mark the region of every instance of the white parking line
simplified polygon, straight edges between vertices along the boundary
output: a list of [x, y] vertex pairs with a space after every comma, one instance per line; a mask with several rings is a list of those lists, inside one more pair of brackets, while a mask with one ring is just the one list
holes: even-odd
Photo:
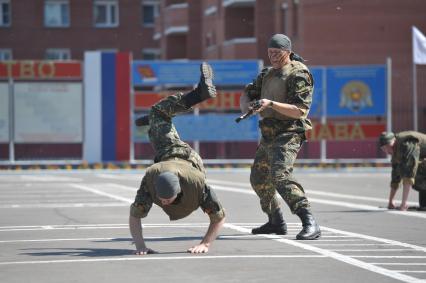
[[426, 256], [407, 256], [389, 255], [347, 255], [347, 256], [355, 258], [376, 258], [399, 259], [425, 259], [426, 257]]
[[111, 198], [117, 200], [122, 201], [126, 203], [133, 203], [133, 200], [123, 197], [112, 194], [107, 193], [87, 186], [86, 185], [76, 184], [71, 183], [69, 186], [85, 191], [95, 193], [95, 194]]
[[[377, 266], [381, 264], [370, 263], [361, 261], [355, 258], [426, 258], [426, 256], [370, 256], [344, 255], [336, 252], [339, 251], [360, 251], [364, 252], [373, 250], [345, 250], [347, 249], [333, 250], [320, 248], [314, 245], [316, 241], [309, 242], [309, 244], [305, 241], [298, 241], [281, 236], [275, 235], [251, 235], [251, 230], [231, 223], [225, 223], [225, 227], [245, 234], [241, 235], [220, 236], [220, 238], [232, 238], [239, 237], [246, 238], [261, 237], [307, 250], [315, 253], [315, 255], [264, 255], [242, 256], [208, 256], [196, 257], [201, 259], [214, 258], [270, 258], [327, 257], [386, 276], [406, 282], [419, 282], [417, 278], [412, 277], [405, 274], [405, 270], [400, 272], [394, 270], [390, 270]], [[88, 262], [111, 261], [140, 260], [170, 260], [194, 258], [194, 257], [130, 257], [128, 258], [110, 258], [90, 259], [66, 260], [26, 261], [1, 262], [0, 265], [34, 264], [57, 263]], [[102, 229], [109, 228], [128, 229], [127, 224], [85, 224], [83, 225], [55, 225], [33, 226], [6, 226], [0, 227], [0, 232], [12, 229], [16, 230], [29, 229], [53, 230], [58, 229]], [[404, 251], [408, 250], [412, 251], [425, 252], [425, 248], [401, 242], [354, 233], [339, 230], [323, 226], [322, 229], [328, 232], [338, 233], [344, 236], [356, 237], [363, 240], [374, 240], [389, 245], [394, 245], [408, 247], [405, 249], [374, 249], [374, 251]], [[8, 240], [0, 241], [0, 243], [40, 242], [57, 241], [91, 241], [114, 240], [114, 238], [78, 238], [68, 239], [50, 239]], [[191, 223], [163, 224], [143, 224], [147, 228], [170, 228], [174, 227], [185, 228], [198, 228], [207, 227], [209, 223]], [[146, 239], [162, 239], [168, 237], [149, 237]], [[298, 223], [289, 223], [289, 226], [298, 226]]]
[[71, 208], [90, 207], [117, 207], [128, 206], [127, 204], [121, 203], [49, 203], [47, 204], [16, 204], [4, 205], [0, 205], [0, 208]]
[[412, 249], [327, 249], [331, 251], [342, 252], [387, 252], [404, 251], [412, 251]]
[[[117, 236], [116, 238], [60, 238], [40, 239], [36, 239], [14, 240], [0, 240], [0, 243], [16, 243], [39, 242], [52, 242], [75, 241], [110, 241], [117, 240]], [[221, 235], [223, 236], [218, 236], [218, 239], [235, 239], [254, 238], [257, 236], [255, 235]], [[153, 240], [162, 239], [160, 240], [174, 239], [175, 237], [150, 236], [148, 237], [144, 237], [144, 239], [148, 241]], [[129, 242], [133, 240], [130, 238], [128, 238]], [[124, 238], [120, 238], [118, 239], [122, 239]]]
[[42, 264], [65, 263], [97, 262], [105, 262], [128, 261], [144, 261], [167, 260], [204, 260], [231, 259], [256, 259], [260, 258], [265, 259], [300, 258], [323, 258], [327, 256], [311, 254], [313, 255], [302, 255], [298, 254], [290, 255], [229, 255], [219, 256], [195, 255], [188, 254], [188, 256], [149, 256], [143, 257], [139, 256], [116, 258], [110, 258], [84, 259], [62, 260], [56, 260], [34, 261], [20, 261], [4, 262], [0, 262], [0, 266], [5, 265], [9, 265]]
[[[404, 216], [408, 216], [422, 218], [426, 219], [426, 214], [422, 213], [407, 211], [403, 211], [389, 210], [385, 208], [381, 208], [369, 205], [359, 204], [349, 202], [335, 201], [323, 199], [313, 198], [309, 198], [309, 201], [313, 203], [318, 203], [342, 207], [352, 208], [370, 211], [382, 211], [386, 213], [399, 215]], [[215, 190], [226, 191], [230, 192], [247, 194], [251, 195], [255, 195], [254, 191], [246, 189], [235, 188], [216, 185], [211, 185]]]
[[21, 179], [25, 181], [40, 182], [82, 182], [83, 180], [84, 179], [73, 177], [62, 176], [48, 175], [21, 175], [20, 178]]
[[379, 263], [381, 262], [376, 263], [372, 262], [371, 264], [380, 265], [388, 265], [395, 266], [399, 265], [403, 266], [405, 265], [409, 266], [413, 266], [420, 265], [418, 266], [426, 265], [426, 263], [418, 263], [414, 262], [408, 263]]
[[[299, 241], [292, 240], [281, 238], [276, 238], [275, 236], [267, 235], [258, 235], [258, 236], [271, 239], [272, 240], [280, 242], [314, 252], [334, 259], [351, 265], [371, 271], [382, 275], [406, 282], [414, 283], [415, 282], [419, 283], [419, 279], [403, 274], [390, 270], [373, 265], [369, 263], [358, 260], [350, 256], [344, 255], [331, 251], [312, 246]], [[226, 227], [233, 229], [237, 231], [247, 233], [252, 233], [249, 229], [244, 228], [230, 224], [225, 224]]]
[[[362, 200], [374, 202], [387, 203], [388, 199], [383, 198], [367, 197], [356, 195], [347, 194], [335, 193], [328, 192], [316, 190], [310, 190], [306, 193], [309, 195], [313, 194], [311, 195], [329, 196], [338, 198], [349, 199], [354, 200], [354, 199], [358, 200]], [[208, 179], [208, 182], [214, 184], [233, 186], [237, 186], [243, 188], [251, 189], [251, 188], [248, 183], [235, 182], [227, 181], [212, 179]], [[416, 202], [407, 202], [407, 204], [412, 205], [418, 205], [418, 203]]]
[[408, 273], [426, 273], [426, 271], [422, 270], [421, 271], [411, 270], [394, 270], [395, 272]]
[[[394, 246], [390, 244], [379, 244], [375, 243], [371, 244], [362, 243], [358, 244], [342, 244], [332, 243], [322, 244], [312, 243], [312, 245], [317, 246]], [[315, 243], [317, 241], [316, 239]]]
[[[426, 258], [426, 256], [401, 256], [395, 255], [383, 256], [353, 255], [345, 255], [329, 250], [310, 245], [303, 241], [297, 241], [273, 235], [258, 235], [258, 237], [262, 237], [304, 249], [304, 250], [311, 251], [323, 257], [329, 257], [339, 261], [371, 271], [379, 274], [406, 282], [419, 282], [419, 279], [391, 270], [386, 269], [367, 262], [360, 261], [356, 258]], [[396, 241], [354, 233], [343, 231], [321, 226], [324, 231], [336, 233], [338, 235], [327, 235], [327, 237], [340, 237], [361, 238], [365, 240], [372, 240], [380, 242], [405, 247], [420, 252], [425, 252], [426, 248]], [[163, 259], [173, 260], [178, 259], [209, 258], [209, 256], [204, 257], [137, 257], [113, 259], [93, 259], [71, 260], [38, 261], [16, 262], [10, 262], [0, 263], [4, 265], [17, 264], [26, 264], [72, 262], [81, 262], [121, 260], [140, 260]], [[78, 184], [70, 184], [72, 187], [104, 196], [130, 204], [133, 200]], [[371, 210], [382, 210], [376, 207], [344, 202], [333, 201], [318, 199], [310, 200], [326, 204]], [[125, 228], [122, 226], [116, 225], [95, 227], [94, 225], [79, 228], [71, 227], [60, 227], [44, 226], [33, 229], [91, 229], [116, 228]], [[219, 186], [214, 186], [215, 189], [231, 192], [241, 193], [254, 195], [253, 191], [245, 189], [231, 188]], [[238, 226], [228, 222], [225, 227], [247, 234], [251, 233], [250, 229]], [[385, 212], [426, 218], [426, 215], [412, 212], [411, 213], [405, 212], [387, 211]], [[295, 257], [292, 255], [288, 255], [284, 257]], [[221, 256], [217, 256], [212, 258], [220, 258]], [[225, 258], [229, 258], [229, 256], [222, 256]], [[313, 257], [304, 255], [303, 257]], [[406, 249], [397, 249], [401, 251]], [[349, 252], [354, 250], [345, 250]], [[257, 256], [261, 258], [266, 256]], [[160, 226], [151, 226], [154, 227], [162, 227]], [[8, 231], [0, 229], [0, 231]], [[245, 255], [240, 258], [245, 258]]]

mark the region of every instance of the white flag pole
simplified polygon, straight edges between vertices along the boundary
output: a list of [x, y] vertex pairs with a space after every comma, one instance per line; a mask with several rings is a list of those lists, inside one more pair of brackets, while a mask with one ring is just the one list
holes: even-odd
[[416, 64], [417, 63], [413, 62], [413, 125], [414, 131], [418, 131], [418, 117], [417, 98], [417, 79]]
[[418, 99], [417, 88], [417, 64], [426, 64], [426, 36], [419, 30], [414, 26], [412, 26], [412, 39], [413, 69], [413, 127], [416, 132], [418, 129], [418, 107], [417, 103]]
[[386, 127], [387, 132], [391, 132], [392, 130], [392, 61], [391, 57], [388, 57], [386, 61], [387, 69], [387, 129]]

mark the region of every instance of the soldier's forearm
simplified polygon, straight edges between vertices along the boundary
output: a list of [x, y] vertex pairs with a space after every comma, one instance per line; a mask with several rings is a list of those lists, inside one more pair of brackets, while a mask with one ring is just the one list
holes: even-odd
[[272, 103], [269, 107], [278, 112], [284, 115], [288, 116], [292, 118], [298, 119], [302, 117], [303, 113], [301, 109], [300, 109], [296, 106], [291, 104], [283, 103], [272, 101]]
[[137, 250], [145, 249], [146, 247], [143, 236], [142, 232], [142, 228], [141, 221], [140, 219], [131, 215], [129, 217], [129, 229]]
[[215, 223], [210, 222], [210, 224], [206, 233], [206, 234], [201, 242], [201, 244], [204, 244], [208, 246], [215, 240], [220, 230], [225, 222], [225, 217], [218, 222], [213, 222]]

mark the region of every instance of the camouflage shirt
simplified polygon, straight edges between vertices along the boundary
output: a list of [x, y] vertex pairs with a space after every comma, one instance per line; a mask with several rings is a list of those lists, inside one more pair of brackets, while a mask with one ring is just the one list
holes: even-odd
[[296, 130], [301, 131], [310, 130], [312, 127], [311, 121], [307, 117], [312, 103], [313, 87], [314, 85], [313, 78], [307, 67], [303, 63], [296, 61], [292, 61], [280, 69], [268, 69], [262, 80], [261, 94], [261, 98], [264, 98], [283, 103], [290, 104], [297, 106], [303, 113], [301, 118], [297, 119], [289, 117], [271, 109], [266, 109], [260, 113], [261, 117], [279, 121], [275, 122], [281, 124], [285, 123], [288, 130]]
[[410, 131], [407, 131], [396, 134], [396, 140], [392, 157], [392, 173], [391, 188], [397, 188], [402, 180], [402, 181], [413, 185], [419, 163], [426, 158], [426, 135], [418, 132]]
[[[212, 190], [205, 184], [205, 174], [194, 167], [190, 162], [178, 158], [174, 158], [166, 161], [159, 162], [149, 167], [142, 181], [134, 202], [131, 207], [131, 214], [135, 217], [142, 218], [146, 216], [154, 203], [163, 209], [165, 213], [169, 216], [170, 220], [177, 220], [187, 216], [200, 207], [209, 215], [211, 222], [217, 222], [224, 218], [224, 211], [221, 204]], [[155, 187], [155, 181], [157, 176], [161, 173], [167, 171], [172, 172], [179, 177], [181, 192], [173, 203], [169, 205], [162, 205], [160, 199], [156, 196]]]

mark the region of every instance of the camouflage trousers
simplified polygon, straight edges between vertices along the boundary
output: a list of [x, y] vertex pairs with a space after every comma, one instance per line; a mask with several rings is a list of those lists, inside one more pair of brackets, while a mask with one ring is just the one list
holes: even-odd
[[296, 180], [292, 175], [294, 162], [304, 140], [304, 134], [287, 132], [277, 135], [266, 128], [261, 127], [262, 133], [262, 138], [255, 155], [255, 159], [251, 169], [250, 180], [252, 187], [260, 199], [260, 204], [263, 212], [270, 214], [279, 207], [279, 200], [275, 194], [278, 192], [290, 208], [291, 212], [294, 213], [300, 208], [309, 208], [310, 205], [305, 195], [303, 187]]
[[174, 158], [178, 158], [190, 161], [194, 167], [204, 173], [205, 171], [202, 160], [198, 153], [193, 150], [189, 145], [181, 140], [175, 127], [172, 122], [172, 118], [178, 114], [189, 112], [193, 108], [188, 108], [182, 101], [183, 93], [178, 93], [163, 99], [152, 107], [149, 114], [149, 119], [150, 127], [148, 132], [150, 141], [155, 151], [155, 157], [154, 162], [160, 162]]
[[419, 163], [415, 177], [415, 183], [413, 187], [414, 190], [419, 191], [426, 192], [426, 159], [425, 159]]

